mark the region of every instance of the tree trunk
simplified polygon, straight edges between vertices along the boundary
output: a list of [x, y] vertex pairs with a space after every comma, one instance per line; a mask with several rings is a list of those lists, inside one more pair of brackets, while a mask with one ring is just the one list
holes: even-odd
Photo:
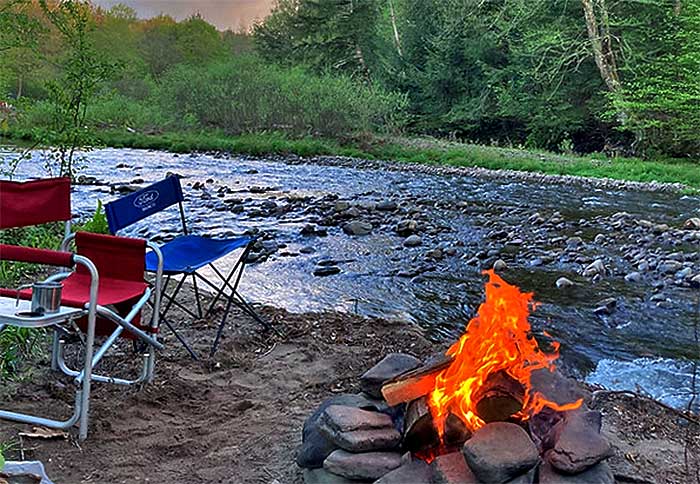
[[592, 48], [594, 59], [602, 78], [610, 92], [615, 93], [619, 91], [621, 87], [613, 48], [611, 38], [609, 31], [609, 20], [607, 8], [605, 4], [605, 0], [582, 0], [584, 15], [586, 23], [589, 40]]
[[400, 38], [399, 32], [397, 27], [395, 11], [393, 3], [393, 0], [388, 0], [390, 9], [390, 15], [393, 31], [395, 44], [399, 57], [403, 58], [403, 56]]

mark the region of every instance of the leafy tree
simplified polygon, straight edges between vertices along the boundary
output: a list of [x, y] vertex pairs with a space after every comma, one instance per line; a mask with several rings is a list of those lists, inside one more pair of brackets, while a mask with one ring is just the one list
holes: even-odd
[[80, 0], [65, 0], [52, 6], [45, 0], [40, 0], [41, 8], [53, 27], [58, 31], [66, 52], [61, 60], [62, 73], [59, 78], [48, 83], [49, 101], [52, 108], [50, 127], [42, 135], [44, 142], [52, 147], [54, 156], [59, 165], [59, 174], [65, 176], [73, 176], [75, 172], [74, 160], [78, 150], [89, 148], [93, 141], [90, 131], [85, 125], [87, 107], [93, 99], [98, 88], [114, 71], [116, 67], [101, 58], [98, 54], [89, 35], [93, 27], [90, 4]]
[[375, 0], [280, 0], [266, 21], [254, 27], [258, 49], [269, 59], [280, 62], [296, 64], [306, 64], [319, 71], [330, 70], [368, 78], [370, 74], [376, 22], [378, 11]]

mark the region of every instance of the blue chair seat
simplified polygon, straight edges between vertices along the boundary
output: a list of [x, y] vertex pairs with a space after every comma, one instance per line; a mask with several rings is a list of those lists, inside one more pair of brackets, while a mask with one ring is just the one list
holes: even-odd
[[[160, 247], [164, 261], [164, 274], [189, 274], [239, 248], [246, 246], [253, 238], [246, 236], [228, 239], [213, 239], [195, 235], [184, 235], [176, 238]], [[149, 251], [146, 255], [146, 269], [150, 272], [155, 272], [157, 267], [157, 259], [155, 253]]]

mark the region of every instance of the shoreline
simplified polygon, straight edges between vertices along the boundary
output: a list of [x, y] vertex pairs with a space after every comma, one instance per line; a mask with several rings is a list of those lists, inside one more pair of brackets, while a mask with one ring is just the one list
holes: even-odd
[[[518, 149], [445, 142], [426, 138], [389, 138], [383, 139], [339, 141], [313, 137], [293, 139], [279, 133], [247, 134], [228, 136], [217, 133], [172, 133], [149, 135], [133, 132], [101, 131], [95, 135], [103, 145], [94, 148], [125, 148], [159, 150], [178, 154], [193, 153], [213, 154], [223, 157], [250, 156], [264, 158], [301, 159], [315, 163], [342, 166], [353, 164], [369, 168], [389, 170], [411, 170], [429, 174], [437, 174], [480, 177], [491, 179], [505, 178], [537, 183], [588, 186], [596, 188], [688, 194], [700, 194], [700, 164], [687, 160], [669, 160], [653, 161], [623, 158], [601, 158], [601, 153], [586, 156], [566, 155]], [[32, 140], [32, 133], [7, 132], [0, 135], [0, 142], [24, 144]]]

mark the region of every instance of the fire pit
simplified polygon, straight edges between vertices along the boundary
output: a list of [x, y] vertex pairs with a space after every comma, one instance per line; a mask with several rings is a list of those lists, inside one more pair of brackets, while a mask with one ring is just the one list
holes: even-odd
[[584, 393], [576, 383], [563, 377], [555, 368], [559, 345], [546, 333], [538, 340], [532, 333], [528, 317], [535, 304], [530, 293], [525, 293], [501, 279], [494, 271], [487, 271], [486, 298], [461, 338], [442, 355], [424, 363], [410, 355], [391, 353], [360, 377], [361, 394], [336, 396], [325, 401], [306, 421], [296, 463], [304, 468], [305, 483], [343, 483], [374, 482], [383, 484], [430, 483], [562, 483], [571, 482], [614, 483], [613, 474], [605, 461], [611, 454], [611, 446], [601, 434], [601, 414], [586, 409]]

